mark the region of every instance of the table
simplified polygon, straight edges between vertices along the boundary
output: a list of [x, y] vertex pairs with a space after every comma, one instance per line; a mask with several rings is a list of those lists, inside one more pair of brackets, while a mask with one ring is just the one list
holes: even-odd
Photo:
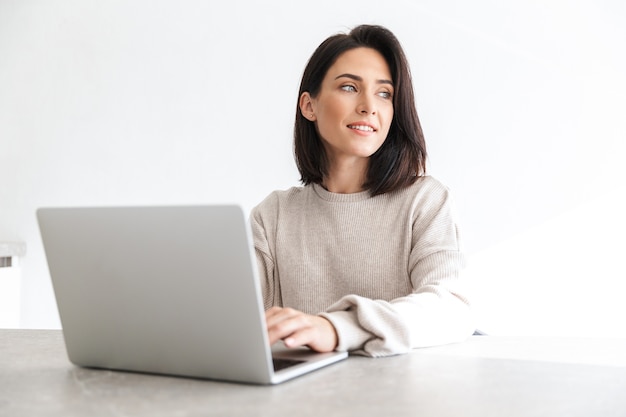
[[465, 343], [415, 350], [405, 355], [376, 359], [353, 356], [342, 362], [276, 386], [258, 386], [193, 379], [79, 368], [68, 362], [61, 330], [0, 330], [0, 416], [292, 416], [330, 417], [335, 416], [482, 416], [512, 417], [521, 416], [626, 416], [626, 339], [546, 338], [474, 336]]

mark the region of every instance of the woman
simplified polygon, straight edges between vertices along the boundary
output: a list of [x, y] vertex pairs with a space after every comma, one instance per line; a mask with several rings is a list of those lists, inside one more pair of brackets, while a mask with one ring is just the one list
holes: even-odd
[[306, 346], [317, 351], [345, 350], [369, 356], [383, 356], [404, 353], [413, 348], [461, 341], [473, 332], [473, 325], [459, 276], [465, 259], [460, 251], [456, 221], [448, 189], [434, 179], [425, 175], [426, 149], [415, 106], [411, 77], [405, 55], [396, 37], [384, 27], [363, 25], [346, 34], [335, 35], [324, 41], [313, 54], [304, 72], [300, 88], [295, 125], [295, 156], [304, 186], [272, 193], [252, 211], [251, 220], [262, 283], [270, 343], [282, 340], [287, 347]]

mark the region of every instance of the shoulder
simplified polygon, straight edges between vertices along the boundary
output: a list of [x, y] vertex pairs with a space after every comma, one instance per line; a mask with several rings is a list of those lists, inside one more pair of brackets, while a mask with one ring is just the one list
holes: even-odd
[[437, 179], [431, 176], [421, 176], [414, 183], [394, 193], [399, 197], [416, 202], [437, 201], [443, 201], [451, 198], [450, 190], [447, 186]]
[[447, 230], [454, 233], [458, 240], [458, 233], [457, 226], [459, 222], [458, 214], [455, 202], [452, 194], [450, 188], [437, 179], [429, 176], [421, 177], [413, 186], [414, 191], [411, 213], [415, 230], [423, 232], [422, 227], [429, 227], [439, 231]]
[[256, 206], [252, 209], [251, 216], [258, 220], [268, 217], [276, 217], [280, 209], [298, 202], [304, 200], [306, 196], [310, 191], [311, 187], [309, 186], [302, 186], [300, 187], [294, 187], [284, 190], [276, 190], [272, 192], [266, 197]]
[[446, 185], [436, 178], [430, 175], [426, 175], [419, 178], [412, 186], [427, 192], [441, 192], [446, 193], [450, 190]]
[[402, 198], [406, 207], [409, 211], [413, 221], [428, 222], [436, 218], [446, 222], [449, 220], [456, 223], [457, 217], [455, 203], [449, 187], [437, 179], [431, 176], [424, 176], [417, 179], [415, 183], [399, 191], [403, 194]]

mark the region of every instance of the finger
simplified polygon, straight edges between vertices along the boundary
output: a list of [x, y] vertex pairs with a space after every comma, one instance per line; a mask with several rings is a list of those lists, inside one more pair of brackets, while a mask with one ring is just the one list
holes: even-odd
[[265, 311], [265, 314], [266, 318], [271, 317], [275, 315], [280, 313], [283, 309], [282, 307], [274, 306]]
[[290, 311], [284, 311], [268, 319], [267, 329], [270, 341], [272, 344], [281, 339], [289, 338], [292, 334], [310, 326], [310, 324], [303, 313]]
[[300, 328], [282, 340], [286, 347], [293, 348], [302, 346], [306, 346], [315, 345], [315, 334], [317, 333], [314, 328], [308, 327], [303, 327], [305, 328]]
[[284, 343], [288, 347], [307, 346], [316, 351], [321, 352], [329, 352], [334, 350], [337, 346], [338, 339], [335, 328], [327, 319], [317, 316], [308, 316], [308, 325], [300, 328], [284, 339]]
[[276, 324], [280, 322], [296, 316], [303, 313], [291, 308], [273, 307], [266, 311], [266, 323], [268, 328], [269, 328]]

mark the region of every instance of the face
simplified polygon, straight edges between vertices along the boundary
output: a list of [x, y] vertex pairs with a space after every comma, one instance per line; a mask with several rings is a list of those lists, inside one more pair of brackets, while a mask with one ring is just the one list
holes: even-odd
[[391, 74], [387, 62], [379, 52], [370, 48], [361, 47], [344, 52], [329, 69], [323, 80], [320, 91], [315, 98], [305, 91], [300, 99], [300, 108], [304, 117], [316, 123], [317, 130], [323, 142], [331, 164], [339, 158], [350, 158], [356, 160], [366, 160], [381, 147], [388, 134], [394, 114], [393, 103], [394, 92]]

